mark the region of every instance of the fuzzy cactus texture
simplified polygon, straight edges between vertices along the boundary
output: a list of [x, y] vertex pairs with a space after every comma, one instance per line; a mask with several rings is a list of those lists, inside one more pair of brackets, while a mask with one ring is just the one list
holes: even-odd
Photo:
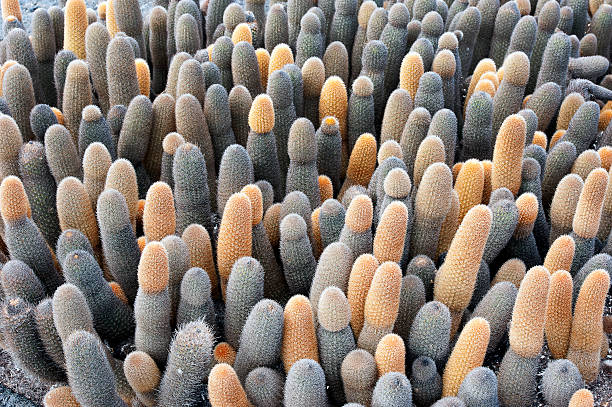
[[606, 400], [610, 281], [612, 270], [612, 79], [610, 72], [611, 0], [388, 0], [242, 0], [156, 0], [149, 5], [135, 0], [62, 0], [52, 7], [1, 0], [0, 63], [0, 344], [19, 369], [51, 386], [45, 398], [31, 401], [51, 407], [145, 406], [286, 407], [450, 407], [595, 406]]

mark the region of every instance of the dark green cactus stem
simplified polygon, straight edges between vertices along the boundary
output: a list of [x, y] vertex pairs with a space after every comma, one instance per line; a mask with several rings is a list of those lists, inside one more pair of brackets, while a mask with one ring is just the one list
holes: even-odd
[[287, 376], [284, 392], [284, 404], [287, 406], [295, 406], [299, 405], [306, 406], [325, 406], [330, 404], [326, 393], [326, 385], [324, 372], [320, 365], [315, 361], [310, 359], [301, 359], [293, 364]]
[[566, 3], [573, 11], [573, 22], [572, 26], [571, 33], [575, 35], [580, 39], [584, 35], [587, 28], [588, 20], [588, 14], [589, 2], [585, 0], [571, 0]]
[[[431, 65], [433, 61], [434, 57], [434, 53], [433, 44], [426, 38], [422, 37], [413, 42], [409, 52], [415, 52], [420, 55], [423, 60], [423, 66], [426, 72], [431, 69]], [[456, 54], [456, 58], [455, 62], [459, 68], [461, 62], [457, 63], [458, 58], [460, 62], [458, 50]], [[459, 70], [457, 75], [460, 76], [460, 70]]]
[[292, 294], [308, 294], [316, 268], [316, 262], [309, 239], [305, 220], [299, 214], [291, 213], [283, 218], [280, 224], [280, 256], [283, 264], [286, 281]]
[[560, 31], [551, 36], [547, 44], [542, 57], [541, 68], [538, 75], [535, 89], [536, 89], [548, 82], [556, 82], [564, 91], [566, 83], [567, 70], [569, 62], [571, 50], [571, 43], [569, 37]]
[[292, 0], [287, 2], [286, 11], [287, 9], [288, 23], [288, 37], [286, 43], [294, 50], [300, 30], [300, 23], [302, 18], [311, 7], [315, 6], [315, 2], [311, 0], [306, 1]]
[[[388, 11], [379, 4], [377, 8], [373, 11], [368, 21], [366, 33], [366, 44], [371, 41], [380, 39], [381, 34], [388, 22]], [[421, 27], [419, 23], [419, 34]]]
[[573, 304], [575, 305], [580, 289], [584, 281], [589, 274], [593, 271], [599, 269], [605, 269], [608, 273], [612, 272], [612, 256], [606, 253], [599, 253], [588, 260], [574, 276], [573, 293]]
[[411, 405], [412, 401], [412, 388], [409, 380], [403, 373], [397, 372], [390, 372], [379, 378], [372, 395], [372, 407], [381, 407], [385, 406], [390, 407], [397, 407]]
[[126, 37], [115, 36], [108, 45], [106, 57], [106, 65], [109, 99], [109, 106], [120, 105], [128, 106], [133, 98], [140, 94], [136, 72], [134, 51]]
[[117, 392], [117, 384], [110, 364], [105, 353], [102, 342], [92, 333], [80, 330], [71, 334], [64, 343], [64, 351], [66, 360], [68, 380], [73, 394], [80, 404], [95, 407], [109, 406], [116, 407], [122, 407], [127, 406]]
[[195, 223], [200, 224], [210, 229], [211, 225], [210, 214], [211, 214], [210, 203], [210, 199], [207, 181], [207, 175], [205, 159], [198, 147], [189, 143], [183, 143], [176, 151], [174, 155], [173, 173], [174, 181], [174, 193], [176, 212], [176, 230], [177, 234], [181, 234], [190, 224]]
[[497, 383], [497, 378], [491, 369], [484, 367], [477, 367], [469, 372], [466, 376], [459, 389], [458, 396], [467, 405], [477, 407], [494, 407], [499, 406]]
[[35, 105], [35, 94], [30, 73], [26, 67], [20, 64], [15, 64], [7, 69], [4, 74], [2, 86], [2, 94], [8, 105], [11, 114], [18, 126], [24, 141], [34, 140], [34, 135], [30, 126], [30, 113]]
[[286, 182], [286, 192], [301, 191], [308, 197], [311, 208], [319, 207], [320, 203], [320, 197], [318, 181], [317, 164], [317, 145], [315, 137], [315, 130], [312, 124], [308, 119], [300, 118], [293, 122], [289, 133], [287, 150], [290, 161], [288, 167]]
[[57, 98], [57, 106], [61, 111], [62, 106], [64, 86], [66, 75], [66, 71], [70, 62], [77, 59], [76, 55], [72, 51], [68, 50], [61, 50], [56, 54], [54, 62], [54, 79], [56, 88]]
[[53, 248], [61, 232], [57, 215], [56, 200], [56, 183], [49, 169], [45, 155], [45, 150], [43, 144], [36, 142], [30, 142], [23, 145], [20, 152], [19, 161], [19, 170], [21, 177], [32, 211], [32, 218], [39, 228], [43, 236], [49, 245]]
[[352, 52], [352, 47], [355, 34], [358, 26], [357, 15], [359, 3], [355, 0], [340, 0], [335, 2], [335, 11], [331, 20], [328, 37], [327, 38], [328, 44], [338, 40], [345, 45], [349, 56]]
[[335, 199], [328, 199], [322, 204], [319, 217], [319, 225], [322, 243], [322, 248], [324, 249], [329, 245], [338, 240], [345, 221], [345, 215], [346, 211], [343, 205]]
[[597, 54], [604, 56], [609, 55], [610, 49], [610, 41], [612, 38], [611, 31], [612, 33], [612, 5], [601, 4], [591, 19], [590, 31], [597, 37]]
[[575, 251], [570, 272], [572, 276], [576, 275], [581, 268], [585, 265], [587, 261], [593, 257], [595, 248], [595, 238], [584, 238], [576, 234], [572, 231], [570, 235], [575, 241]]
[[[264, 296], [264, 272], [263, 268], [259, 262], [253, 258], [249, 257], [242, 257], [236, 262], [232, 268], [226, 290], [225, 325], [225, 337], [228, 343], [236, 350], [241, 342], [241, 334], [246, 321], [252, 309]], [[243, 372], [242, 378], [246, 377], [248, 370]]]
[[184, 52], [180, 52], [173, 56], [171, 60], [166, 80], [166, 86], [164, 92], [168, 93], [176, 98], [176, 94], [178, 78], [182, 64], [188, 60], [192, 59], [190, 54]]
[[42, 8], [36, 10], [32, 16], [31, 28], [32, 34], [31, 39], [33, 50], [37, 59], [39, 68], [40, 96], [39, 102], [54, 105], [57, 99], [56, 91], [54, 85], [53, 66], [56, 50], [55, 36], [50, 34], [53, 30], [53, 22], [47, 10]]
[[246, 148], [249, 130], [248, 116], [252, 103], [252, 98], [247, 88], [241, 85], [235, 85], [229, 93], [228, 100], [231, 118], [231, 124], [236, 140], [236, 142]]
[[223, 153], [229, 146], [236, 143], [235, 136], [232, 127], [230, 108], [227, 91], [220, 84], [213, 84], [208, 88], [204, 105], [204, 111], [207, 123], [212, 140], [215, 153], [215, 162], [220, 163], [222, 159]]
[[90, 83], [90, 73], [87, 64], [81, 60], [75, 60], [69, 64], [66, 74], [66, 78], [63, 95], [64, 99], [62, 103], [66, 127], [71, 133], [74, 143], [78, 145], [79, 131], [79, 124], [81, 121], [83, 108], [92, 103], [92, 91]]
[[[175, 24], [175, 34], [176, 52], [185, 52], [193, 56], [199, 48], [200, 43], [198, 28], [198, 24], [195, 18], [190, 14], [185, 13], [179, 17]], [[194, 1], [190, 2], [195, 5]], [[175, 16], [179, 16], [178, 12]]]
[[480, 91], [474, 93], [470, 98], [466, 109], [465, 120], [462, 131], [463, 144], [460, 157], [462, 161], [474, 158], [481, 160], [492, 159], [492, 129], [493, 107], [493, 100], [490, 95], [485, 92]]
[[430, 258], [424, 255], [417, 255], [409, 262], [406, 268], [406, 275], [414, 275], [420, 278], [424, 287], [426, 300], [430, 302], [433, 298], [433, 286], [436, 270], [436, 266]]
[[[467, 77], [470, 71], [475, 45], [481, 25], [482, 18], [480, 10], [476, 7], [469, 7], [458, 15], [458, 20], [454, 28], [456, 30], [461, 30], [463, 34], [463, 38], [459, 45], [459, 54], [461, 61], [462, 76]], [[435, 48], [437, 44], [433, 43], [432, 44]]]
[[148, 45], [151, 58], [151, 71], [152, 89], [155, 94], [159, 94], [164, 91], [168, 67], [168, 50], [166, 41], [167, 29], [167, 18], [168, 14], [164, 8], [160, 6], [156, 6], [151, 10], [149, 26], [149, 41]]
[[[436, 49], [438, 44], [438, 39], [444, 31], [444, 22], [442, 17], [435, 9], [429, 11], [423, 16], [421, 25], [422, 29], [421, 33], [418, 35], [421, 37], [427, 38], [432, 44]], [[422, 3], [430, 3], [428, 0]], [[412, 20], [415, 21], [421, 21], [419, 20]]]
[[366, 76], [361, 76], [355, 80], [352, 87], [353, 91], [349, 97], [348, 110], [348, 127], [349, 153], [353, 148], [359, 136], [365, 133], [376, 134], [375, 121], [375, 109], [373, 93], [374, 89], [372, 81]]
[[510, 115], [518, 112], [522, 106], [523, 97], [528, 79], [528, 75], [530, 63], [528, 57], [523, 53], [519, 51], [508, 56], [505, 61], [504, 66], [504, 76], [493, 99], [493, 112], [492, 145], [495, 146], [495, 141], [499, 130], [504, 120]]
[[94, 253], [91, 244], [85, 235], [80, 231], [76, 229], [66, 229], [60, 236], [57, 241], [56, 254], [59, 263], [63, 265], [66, 256], [73, 251], [78, 250], [83, 250], [89, 252], [93, 257]]
[[107, 121], [111, 129], [111, 135], [115, 146], [117, 146], [120, 133], [123, 123], [127, 109], [127, 107], [123, 105], [113, 105], [109, 110], [107, 114]]
[[101, 110], [96, 105], [88, 105], [82, 111], [82, 117], [79, 129], [78, 145], [79, 153], [82, 158], [87, 148], [91, 143], [98, 142], [102, 143], [107, 149], [113, 160], [117, 158], [117, 154], [115, 145], [112, 139], [110, 127], [102, 114]]
[[244, 382], [247, 377], [248, 373], [258, 367], [265, 367], [272, 368], [278, 365], [280, 361], [283, 331], [283, 310], [281, 306], [273, 300], [267, 299], [261, 299], [252, 308], [245, 322], [240, 339], [240, 347], [237, 353], [234, 368], [239, 378]]
[[287, 64], [282, 67], [282, 70], [287, 73], [292, 83], [293, 97], [293, 102], [295, 109], [297, 117], [304, 117], [304, 80], [301, 69], [296, 64], [292, 63], [291, 64]]
[[[215, 158], [213, 144], [202, 108], [202, 107], [194, 96], [190, 94], [185, 94], [177, 98], [175, 110], [176, 124], [176, 131], [184, 137], [185, 141], [193, 144], [197, 146], [203, 154], [206, 162], [208, 181], [208, 185], [211, 196], [215, 196], [217, 192], [216, 173]], [[216, 209], [213, 201], [212, 208]]]
[[93, 256], [88, 252], [81, 250], [75, 250], [67, 255], [63, 264], [64, 276], [68, 282], [76, 285], [84, 294], [93, 316], [95, 326], [100, 335], [113, 341], [124, 339], [131, 335], [134, 329], [134, 322], [132, 312], [127, 305], [117, 298], [106, 281], [104, 280], [102, 271]]
[[380, 207], [385, 196], [384, 187], [384, 180], [390, 171], [395, 168], [400, 168], [406, 171], [406, 165], [400, 158], [392, 156], [384, 160], [376, 169], [368, 186], [367, 194], [376, 202], [376, 209], [374, 212], [374, 218], [373, 220], [374, 224], [378, 224], [380, 212]]
[[137, 0], [113, 0], [112, 4], [114, 8], [114, 12], [117, 28], [118, 30], [135, 39], [138, 44], [141, 54], [135, 57], [146, 58], [146, 53], [145, 52], [146, 48], [143, 36], [143, 19], [139, 3]]
[[420, 356], [425, 356], [429, 357], [435, 361], [436, 365], [443, 366], [448, 355], [451, 325], [451, 317], [448, 308], [443, 304], [437, 301], [433, 301], [425, 304], [417, 313], [412, 324], [410, 331], [410, 335], [407, 342], [407, 349], [411, 358], [416, 358]]
[[56, 50], [60, 50], [63, 48], [64, 28], [64, 16], [63, 9], [57, 6], [51, 6], [48, 10], [50, 16], [52, 21], [53, 28], [52, 33], [55, 38]]
[[[281, 180], [281, 172], [277, 150], [277, 141], [273, 130], [265, 133], [258, 133], [251, 130], [248, 137], [246, 147], [251, 160], [254, 171], [255, 178], [259, 180], [263, 179], [269, 182], [273, 186], [276, 201], [281, 200], [283, 196], [284, 184]], [[274, 71], [278, 73], [283, 71]]]
[[577, 156], [576, 146], [571, 141], [559, 141], [549, 152], [546, 159], [546, 163], [544, 167], [544, 174], [542, 182], [542, 199], [545, 209], [549, 208], [557, 186], [563, 177], [569, 173]]
[[371, 79], [374, 88], [373, 92], [375, 112], [376, 123], [380, 123], [383, 117], [386, 94], [385, 77], [385, 71], [388, 63], [389, 53], [387, 46], [382, 41], [376, 40], [372, 40], [365, 44], [362, 56], [362, 65], [361, 76], [367, 76]]
[[45, 351], [43, 344], [37, 330], [35, 316], [35, 309], [23, 299], [16, 297], [6, 299], [2, 307], [2, 313], [3, 335], [4, 343], [17, 365], [23, 370], [45, 382], [51, 383], [61, 381], [65, 381], [65, 373], [51, 358]]
[[166, 252], [157, 241], [150, 246], [146, 246], [138, 270], [139, 287], [134, 304], [134, 316], [136, 321], [135, 340], [136, 349], [147, 353], [154, 359], [158, 366], [164, 366], [166, 362], [167, 349], [172, 337], [171, 320], [172, 306], [168, 286], [168, 258]]
[[87, 61], [91, 74], [93, 87], [98, 95], [98, 100], [103, 114], [106, 114], [110, 108], [109, 99], [106, 65], [106, 49], [110, 41], [110, 35], [103, 23], [94, 23], [87, 28], [85, 40]]
[[231, 67], [233, 50], [234, 45], [230, 37], [222, 36], [215, 41], [212, 53], [212, 60], [218, 67], [221, 73], [221, 84], [227, 89], [231, 89], [233, 86], [233, 76]]
[[542, 390], [544, 398], [550, 407], [560, 407], [568, 404], [573, 394], [578, 390], [583, 387], [583, 383], [581, 375], [578, 369], [574, 363], [566, 359], [550, 361], [542, 376]]
[[340, 189], [341, 170], [342, 162], [342, 138], [339, 129], [339, 125], [336, 118], [329, 116], [323, 119], [320, 126], [315, 135], [317, 143], [317, 166], [319, 174], [328, 176], [332, 182], [334, 190], [334, 195], [336, 195]]
[[137, 274], [140, 252], [134, 231], [132, 226], [126, 201], [122, 194], [113, 189], [108, 189], [100, 194], [97, 203], [97, 215], [105, 261], [110, 273], [122, 288], [130, 304], [134, 301], [138, 289]]
[[219, 24], [223, 23], [223, 14], [226, 8], [232, 1], [226, 0], [212, 0], [208, 2], [208, 6], [206, 12], [206, 25], [205, 23], [206, 31], [206, 44], [207, 46], [214, 42], [213, 37], [216, 29]]
[[516, 3], [509, 2], [504, 4], [500, 7], [495, 19], [494, 27], [492, 35], [490, 38], [490, 46], [489, 57], [494, 61], [496, 66], [498, 67], [502, 66], [506, 52], [510, 44], [512, 33], [521, 16], [518, 7]]
[[[59, 285], [63, 282], [61, 277], [54, 266], [52, 254], [47, 243], [39, 230], [33, 220], [24, 215], [23, 217], [15, 219], [7, 219], [3, 213], [5, 226], [4, 233], [4, 237], [11, 259], [22, 261], [30, 267], [45, 287], [47, 294], [52, 294]], [[4, 196], [3, 199], [9, 199]]]
[[[536, 122], [537, 124], [536, 128], [541, 131], [545, 131], [550, 123], [553, 119], [563, 99], [562, 90], [555, 82], [548, 82], [539, 87], [531, 96], [525, 105], [525, 108], [531, 110], [536, 114], [537, 118]], [[527, 134], [527, 143], [531, 142], [533, 137], [533, 132]]]
[[[546, 48], [548, 41], [553, 34], [560, 20], [560, 8], [558, 3], [546, 2], [541, 9], [538, 15], [538, 27], [531, 57], [531, 64], [530, 77], [527, 89], [527, 93], [532, 93], [535, 87], [542, 62], [542, 58]], [[537, 2], [539, 7], [541, 2]]]
[[414, 101], [414, 105], [415, 109], [421, 107], [426, 109], [433, 116], [436, 112], [444, 107], [444, 95], [442, 89], [442, 79], [436, 72], [426, 72], [421, 77], [419, 81], [419, 86]]
[[206, 321], [212, 329], [215, 321], [215, 310], [211, 295], [211, 283], [207, 273], [202, 269], [198, 267], [193, 267], [186, 272], [181, 283], [180, 300], [176, 318], [177, 326], [182, 326], [188, 323], [202, 319]]
[[282, 4], [274, 4], [270, 6], [265, 25], [264, 43], [267, 51], [271, 53], [276, 46], [283, 43], [288, 43], [289, 39], [288, 22], [288, 16], [286, 11]]
[[338, 404], [343, 404], [346, 400], [341, 380], [341, 366], [346, 355], [356, 347], [355, 341], [352, 330], [349, 326], [350, 312], [348, 301], [340, 288], [331, 285], [323, 291], [318, 302], [318, 316], [319, 324], [317, 328], [318, 345], [321, 365], [324, 371], [331, 398]]
[[93, 325], [93, 318], [83, 293], [73, 284], [66, 283], [58, 287], [53, 297], [52, 303], [54, 324], [59, 336], [64, 343], [72, 333], [79, 330], [95, 333]]
[[502, 405], [517, 406], [529, 405], [534, 402], [536, 398], [537, 386], [536, 378], [539, 362], [539, 356], [529, 358], [523, 357], [515, 353], [512, 348], [508, 348], [500, 366], [498, 374], [498, 391], [499, 399]]
[[259, 180], [254, 183], [260, 190], [262, 194], [263, 213], [265, 213], [271, 205], [272, 206], [274, 198], [274, 192], [272, 186], [268, 181], [264, 180]]
[[356, 349], [348, 353], [342, 364], [341, 373], [343, 383], [348, 402], [354, 402], [366, 405], [370, 404], [374, 387], [378, 378], [378, 374], [374, 357], [368, 352], [362, 349]]
[[[341, 242], [334, 242], [326, 247], [321, 254], [311, 285], [310, 290], [309, 297], [311, 304], [317, 304], [317, 309], [322, 294], [325, 289], [332, 286], [339, 288], [344, 292], [348, 287], [348, 283], [353, 261], [353, 256], [350, 248], [345, 244]], [[318, 312], [314, 309], [315, 318]]]
[[[196, 51], [202, 47], [202, 42], [204, 38], [203, 28], [202, 13], [197, 3], [188, 1], [181, 1], [177, 4], [174, 15], [175, 24], [174, 26], [175, 36], [178, 41], [179, 22], [183, 15], [188, 14], [194, 18], [195, 22], [197, 35], [194, 35], [194, 44], [196, 47]], [[176, 52], [180, 52], [177, 48]]]
[[52, 302], [52, 298], [46, 298], [37, 305], [35, 315], [37, 330], [46, 352], [57, 365], [62, 368], [65, 368], [65, 357], [63, 351], [62, 341], [54, 324], [53, 316]]
[[163, 93], [154, 99], [152, 108], [153, 110], [153, 120], [150, 140], [144, 162], [145, 168], [152, 179], [160, 179], [161, 171], [163, 152], [163, 141], [167, 134], [174, 132], [176, 130], [175, 117], [175, 100], [170, 94]]
[[0, 280], [5, 298], [9, 298], [18, 297], [26, 302], [30, 304], [37, 304], [45, 298], [45, 289], [40, 281], [29, 266], [19, 260], [10, 260], [3, 266]]
[[171, 320], [172, 326], [174, 326], [180, 298], [180, 287], [183, 277], [190, 267], [190, 255], [188, 246], [181, 238], [175, 235], [169, 235], [164, 237], [161, 242], [167, 252], [169, 264], [169, 280], [168, 289], [170, 294], [171, 304]]
[[490, 339], [487, 352], [490, 353], [495, 351], [507, 330], [507, 326], [510, 321], [517, 293], [517, 288], [511, 283], [506, 281], [502, 281], [493, 286], [480, 301], [472, 313], [471, 318], [481, 317], [487, 320], [490, 326]]
[[0, 133], [0, 176], [4, 178], [11, 175], [18, 176], [20, 175], [19, 166], [19, 157], [23, 142], [22, 136], [17, 124], [11, 116], [2, 114], [4, 115], [0, 115], [0, 122], [1, 126]]
[[575, 113], [570, 122], [566, 133], [558, 142], [567, 141], [573, 143], [576, 148], [576, 154], [578, 155], [588, 149], [597, 136], [598, 132], [597, 125], [599, 118], [599, 105], [593, 101], [589, 101], [582, 104]]
[[[179, 0], [170, 0], [167, 5], [161, 5], [167, 10], [166, 21], [166, 33], [159, 33], [163, 35], [166, 44], [167, 54], [167, 59], [171, 60], [176, 53], [176, 47], [174, 33], [176, 9]], [[208, 30], [207, 33], [207, 38], [212, 38], [208, 36]], [[217, 27], [216, 27], [211, 29], [213, 30]], [[208, 43], [205, 45], [209, 45]]]
[[[426, 107], [421, 106], [414, 109], [409, 116], [401, 136], [400, 142], [403, 152], [403, 160], [406, 165], [406, 171], [409, 175], [414, 173], [414, 164], [418, 148], [427, 135], [427, 132], [431, 122], [431, 114]], [[443, 99], [440, 78], [436, 73], [429, 72], [435, 76], [421, 81], [425, 86], [429, 88], [430, 81], [433, 86], [440, 85], [439, 90], [439, 95], [442, 99], [441, 101], [443, 106]], [[432, 97], [427, 99], [425, 91], [422, 91], [423, 102], [433, 101]]]
[[39, 104], [34, 107], [30, 113], [30, 124], [36, 140], [42, 143], [44, 142], [44, 136], [47, 129], [52, 125], [58, 123], [57, 118], [48, 104]]
[[405, 343], [408, 343], [410, 336], [411, 328], [416, 315], [425, 304], [426, 298], [424, 285], [421, 279], [414, 275], [407, 274], [402, 280], [398, 316], [392, 332], [397, 334], [403, 339]]
[[500, 5], [499, 0], [484, 0], [478, 2], [477, 7], [481, 14], [481, 22], [474, 48], [471, 65], [469, 68], [469, 72], [473, 72], [479, 61], [487, 57], [489, 54], [490, 41], [492, 37], [495, 26], [495, 21]]
[[513, 52], [520, 51], [525, 53], [529, 58], [531, 56], [536, 38], [538, 26], [534, 16], [526, 15], [521, 18], [516, 25], [511, 36], [509, 46], [505, 56], [509, 55]]
[[39, 75], [39, 63], [31, 42], [26, 31], [20, 28], [16, 28], [9, 31], [5, 36], [4, 42], [6, 45], [6, 60], [13, 60], [26, 67], [30, 74], [32, 81], [35, 97], [35, 99], [42, 102], [44, 100]]
[[440, 398], [442, 390], [442, 380], [437, 370], [435, 362], [430, 357], [424, 356], [420, 356], [413, 361], [411, 371], [412, 373], [410, 378], [413, 394], [413, 401], [416, 406], [429, 406]]
[[[284, 194], [284, 186], [286, 182], [286, 176], [289, 165], [288, 144], [290, 129], [297, 116], [293, 98], [293, 86], [290, 76], [283, 70], [277, 70], [272, 73], [268, 80], [267, 92], [272, 100], [274, 111], [274, 125], [273, 132], [276, 139], [276, 147], [280, 171], [280, 176], [281, 194]], [[264, 178], [271, 182], [269, 178]], [[257, 176], [258, 180], [261, 177]]]
[[522, 176], [522, 182], [519, 190], [519, 194], [526, 192], [530, 192], [537, 196], [539, 206], [538, 213], [534, 226], [533, 232], [538, 246], [538, 250], [541, 258], [545, 258], [547, 252], [549, 247], [548, 242], [548, 238], [550, 234], [550, 226], [546, 218], [542, 201], [540, 169], [540, 164], [534, 159], [526, 156], [523, 161]]
[[264, 36], [267, 19], [265, 2], [260, 0], [250, 0], [245, 2], [245, 10], [248, 12], [252, 12], [255, 19], [257, 26], [257, 31], [254, 36], [253, 43], [254, 47], [259, 48], [264, 47]]
[[445, 162], [449, 168], [455, 163], [456, 148], [458, 141], [458, 122], [457, 115], [450, 109], [445, 108], [437, 111], [432, 117], [427, 136], [432, 136], [434, 135], [440, 138], [444, 145], [445, 155]]
[[[8, 104], [5, 98], [1, 97], [0, 98], [0, 113], [4, 114], [5, 115], [10, 115], [10, 109]], [[1, 87], [1, 83], [0, 85]]]
[[[239, 144], [233, 144], [226, 149], [223, 154], [220, 165], [218, 182], [217, 205], [217, 213], [223, 214], [226, 203], [230, 196], [235, 193], [240, 192], [244, 186], [254, 182], [254, 165], [257, 156], [250, 154], [251, 149], [247, 150]], [[258, 180], [261, 177], [257, 176]]]
[[301, 68], [308, 58], [313, 57], [323, 58], [324, 48], [324, 43], [321, 34], [321, 22], [317, 15], [311, 12], [307, 12], [302, 18], [300, 32], [297, 38], [295, 61], [297, 66]]
[[349, 55], [344, 44], [339, 41], [331, 42], [326, 49], [322, 59], [326, 68], [326, 77], [335, 76], [339, 76], [346, 85], [350, 78], [349, 65]]
[[397, 5], [393, 5], [389, 11], [389, 21], [383, 30], [380, 36], [380, 41], [384, 43], [388, 51], [388, 60], [385, 69], [385, 95], [388, 96], [398, 86], [400, 66], [407, 49], [408, 32], [406, 28], [410, 18], [410, 13], [407, 7], [402, 3], [398, 3]]
[[449, 6], [448, 14], [446, 19], [445, 28], [447, 31], [452, 30], [451, 25], [456, 15], [464, 11], [468, 7], [469, 3], [465, 0], [461, 0], [456, 2], [452, 2]]
[[249, 400], [250, 400], [257, 406], [282, 407], [282, 403], [284, 386], [284, 377], [279, 374], [276, 370], [265, 367], [257, 367], [248, 374], [245, 381], [244, 387]]

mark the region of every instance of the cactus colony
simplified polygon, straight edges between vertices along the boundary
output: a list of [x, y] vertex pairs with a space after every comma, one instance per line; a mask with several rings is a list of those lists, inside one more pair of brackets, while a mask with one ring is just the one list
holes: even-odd
[[17, 0], [1, 0], [3, 31], [0, 49], [0, 343], [21, 370], [53, 386], [43, 400], [45, 406], [381, 407], [406, 406], [523, 407], [540, 401], [554, 407], [607, 405], [611, 393], [598, 394], [597, 381], [610, 383], [610, 274], [612, 270], [612, 74], [610, 70], [612, 19], [611, 1], [446, 0], [366, 1], [349, 0], [289, 1], [176, 0], [160, 1], [143, 14], [137, 0], [108, 0], [90, 11], [83, 0], [60, 1], [61, 8], [38, 9], [27, 24]]

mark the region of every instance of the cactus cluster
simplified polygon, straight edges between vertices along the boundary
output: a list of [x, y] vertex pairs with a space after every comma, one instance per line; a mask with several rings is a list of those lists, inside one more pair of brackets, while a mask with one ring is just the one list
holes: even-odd
[[610, 274], [612, 270], [612, 76], [610, 65], [611, 1], [445, 0], [368, 1], [348, 0], [230, 1], [157, 0], [151, 9], [135, 0], [107, 0], [88, 10], [85, 0], [70, 0], [29, 15], [16, 0], [1, 0], [0, 67], [0, 343], [21, 370], [52, 386], [42, 402], [47, 406], [378, 407], [411, 406], [520, 407], [539, 401], [551, 406], [606, 406], [610, 351]]

